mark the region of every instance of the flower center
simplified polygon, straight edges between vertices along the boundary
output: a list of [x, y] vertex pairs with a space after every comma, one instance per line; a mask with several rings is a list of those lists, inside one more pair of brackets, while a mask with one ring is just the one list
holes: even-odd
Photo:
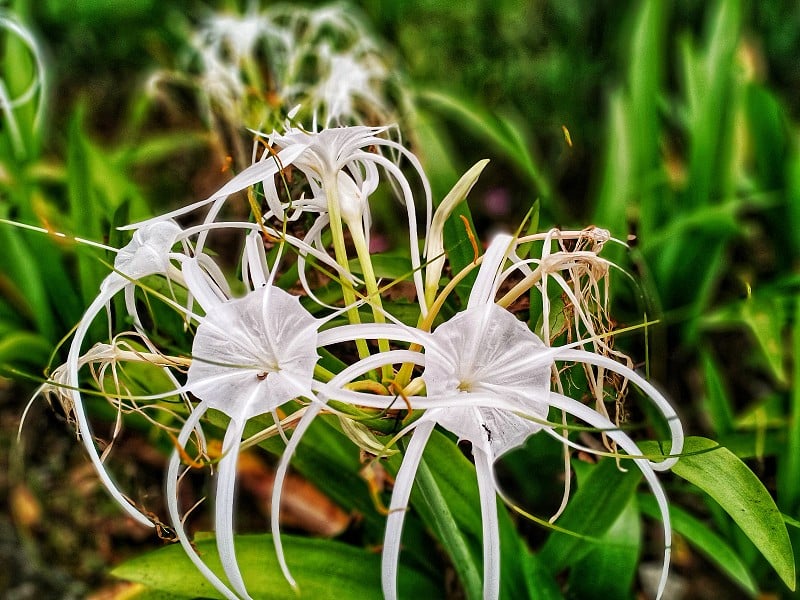
[[256, 378], [260, 381], [266, 380], [269, 374], [278, 372], [282, 369], [276, 363], [272, 363], [263, 366], [261, 370], [256, 374]]
[[473, 391], [474, 387], [474, 382], [470, 380], [461, 380], [458, 385], [457, 389], [462, 392], [469, 392]]

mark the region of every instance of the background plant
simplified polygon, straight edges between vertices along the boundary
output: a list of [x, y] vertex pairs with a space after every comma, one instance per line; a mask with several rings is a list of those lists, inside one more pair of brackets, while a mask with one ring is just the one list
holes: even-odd
[[[494, 217], [515, 227], [534, 200], [540, 200], [539, 228], [592, 223], [611, 229], [615, 236], [637, 235], [634, 250], [614, 256], [638, 274], [641, 286], [614, 285], [613, 316], [628, 324], [645, 314], [660, 323], [647, 329], [647, 348], [638, 335], [621, 341], [635, 358], [645, 357], [653, 379], [665, 385], [694, 432], [717, 440], [752, 467], [788, 518], [798, 517], [798, 371], [798, 185], [796, 70], [791, 69], [800, 33], [797, 11], [780, 3], [718, 2], [707, 7], [639, 2], [578, 4], [541, 2], [461, 3], [459, 9], [423, 1], [392, 4], [364, 2], [361, 7], [395, 51], [418, 105], [412, 141], [426, 161], [438, 199], [480, 157], [494, 159], [470, 197], [474, 226], [482, 232], [494, 226]], [[68, 9], [56, 2], [16, 3], [14, 12], [38, 31], [48, 53], [49, 97], [45, 124], [35, 128], [36, 101], [17, 112], [24, 152], [14, 152], [11, 130], [4, 124], [3, 164], [8, 177], [1, 202], [5, 216], [96, 239], [114, 235], [111, 225], [146, 215], [149, 209], [202, 197], [223, 178], [211, 134], [191, 112], [171, 113], [142, 93], [142, 83], [154, 68], [173, 68], [203, 8], [190, 3], [168, 6], [142, 1], [120, 11], [103, 2], [86, 1]], [[7, 365], [33, 375], [88, 304], [110, 257], [35, 234], [3, 228], [2, 358]], [[718, 563], [714, 583], [733, 581], [734, 590], [771, 590], [788, 595], [750, 539], [696, 483], [678, 476], [670, 492], [684, 525], [679, 530], [694, 550], [675, 568], [697, 587], [705, 559]], [[549, 540], [542, 549], [550, 564], [609, 574], [604, 584], [630, 590], [639, 554], [638, 514], [649, 510], [630, 483], [618, 486], [598, 529], [624, 540], [618, 558], [601, 551], [580, 556], [553, 550]], [[8, 89], [25, 87], [33, 67], [29, 51], [9, 36], [3, 66]], [[552, 470], [555, 449], [533, 440], [524, 458], [512, 456], [503, 463], [509, 474]], [[578, 464], [578, 492], [590, 497], [593, 483], [624, 476], [604, 462], [596, 468]], [[555, 502], [551, 490], [530, 481], [515, 491], [521, 505], [545, 508]], [[368, 495], [353, 501], [323, 482], [323, 490], [345, 510], [355, 502], [377, 530], [381, 521], [368, 510]], [[315, 482], [326, 481], [314, 458], [300, 456], [297, 468]], [[477, 535], [468, 508], [460, 505], [461, 530]], [[461, 206], [449, 225], [451, 239], [463, 231]], [[391, 236], [390, 204], [375, 216]], [[16, 391], [4, 401], [18, 415], [24, 403]], [[522, 527], [538, 549], [546, 532]], [[470, 261], [473, 250], [461, 244], [451, 251]], [[538, 558], [528, 558], [524, 573], [539, 573]], [[617, 565], [613, 570], [578, 568], [588, 563]], [[574, 575], [572, 589], [589, 581]], [[77, 282], [79, 294], [65, 294]]]

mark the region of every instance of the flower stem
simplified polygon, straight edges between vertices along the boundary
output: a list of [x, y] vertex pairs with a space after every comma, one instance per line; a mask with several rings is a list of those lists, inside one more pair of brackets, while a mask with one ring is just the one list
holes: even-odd
[[[373, 268], [369, 251], [363, 230], [358, 223], [352, 223], [348, 222], [347, 225], [352, 237], [358, 260], [361, 266], [367, 293], [368, 301], [373, 311], [373, 318], [376, 323], [385, 323], [385, 317], [383, 313], [380, 293]], [[393, 370], [391, 365], [383, 365], [382, 370], [382, 379], [389, 382], [393, 377]], [[390, 348], [387, 339], [378, 339], [379, 352], [387, 352]]]
[[[346, 273], [350, 274], [339, 203], [337, 177], [326, 177], [323, 183], [326, 194], [335, 259]], [[354, 305], [356, 301], [356, 294], [351, 282], [346, 278], [341, 278], [343, 298], [346, 305]], [[357, 347], [359, 358], [365, 358], [369, 356], [370, 352], [365, 340], [358, 338], [355, 342]], [[346, 313], [351, 324], [361, 324], [357, 307], [353, 306]]]
[[473, 558], [463, 534], [457, 527], [455, 518], [445, 500], [437, 484], [434, 476], [423, 458], [419, 466], [416, 477], [416, 483], [424, 501], [433, 518], [433, 524], [440, 540], [449, 553], [453, 566], [458, 574], [468, 600], [481, 600], [483, 596], [481, 574]]

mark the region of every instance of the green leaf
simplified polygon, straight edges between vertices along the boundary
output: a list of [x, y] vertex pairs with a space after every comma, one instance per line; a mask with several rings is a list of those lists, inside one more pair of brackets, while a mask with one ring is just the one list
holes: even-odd
[[[476, 472], [474, 467], [454, 442], [441, 432], [434, 431], [429, 439], [411, 496], [411, 504], [426, 526], [434, 532], [450, 558], [469, 597], [482, 598], [482, 522]], [[525, 585], [527, 564], [523, 542], [503, 505], [498, 505], [498, 520], [500, 535], [501, 567], [501, 598], [526, 600], [529, 596]], [[399, 465], [399, 457], [393, 457], [391, 464]], [[404, 531], [404, 541], [408, 538]]]
[[[371, 254], [371, 259], [374, 272], [376, 277], [385, 279], [394, 280], [402, 279], [412, 282], [413, 270], [410, 259], [407, 253], [392, 252], [390, 253]], [[361, 265], [358, 259], [353, 258], [348, 262], [351, 273], [362, 275]]]
[[557, 583], [550, 572], [537, 555], [529, 551], [521, 545], [519, 552], [523, 559], [523, 570], [524, 574], [528, 600], [562, 600], [563, 596]]
[[788, 382], [784, 367], [785, 359], [783, 333], [787, 318], [782, 303], [772, 296], [760, 294], [756, 296], [751, 296], [742, 305], [742, 319], [754, 336], [770, 371], [777, 382], [784, 384]]
[[[683, 510], [674, 505], [670, 505], [669, 512], [673, 529], [701, 552], [708, 559], [718, 567], [745, 591], [754, 596], [758, 591], [756, 583], [752, 575], [736, 551], [707, 525]], [[654, 498], [649, 495], [641, 495], [638, 500], [642, 513], [656, 519], [661, 519], [661, 513]]]
[[173, 594], [158, 590], [154, 590], [136, 583], [135, 589], [126, 589], [116, 600], [193, 600], [192, 596], [180, 595]]
[[[545, 199], [549, 199], [551, 195], [551, 187], [529, 150], [527, 141], [522, 137], [522, 128], [512, 123], [507, 119], [491, 113], [477, 105], [438, 90], [426, 90], [420, 93], [420, 98], [452, 116], [460, 123], [496, 145], [508, 158], [515, 163], [537, 188], [538, 195]], [[548, 205], [547, 208], [552, 211], [558, 207]]]
[[641, 539], [641, 525], [635, 495], [632, 495], [617, 519], [594, 546], [588, 554], [574, 565], [570, 573], [569, 586], [570, 593], [574, 598], [605, 597], [619, 599], [630, 598], [633, 584], [639, 562]]
[[[783, 581], [791, 590], [795, 589], [795, 568], [792, 547], [784, 520], [774, 501], [763, 484], [749, 468], [734, 454], [714, 441], [699, 437], [688, 437], [684, 446], [684, 455], [672, 469], [675, 474], [698, 487], [716, 501], [734, 521], [772, 566]], [[640, 443], [643, 454], [659, 453], [659, 444], [652, 442]]]
[[[602, 536], [617, 520], [632, 496], [641, 477], [640, 471], [632, 466], [625, 472], [621, 471], [614, 460], [604, 460], [592, 467], [588, 475], [580, 484], [577, 491], [556, 523], [560, 527], [590, 536]], [[540, 552], [540, 559], [555, 574], [567, 566], [573, 565], [587, 554], [593, 547], [585, 538], [554, 532], [550, 536]]]
[[454, 567], [464, 588], [467, 598], [476, 600], [482, 597], [482, 579], [480, 566], [470, 551], [470, 544], [457, 524], [457, 514], [446, 500], [439, 487], [438, 482], [423, 459], [420, 463], [417, 474], [417, 492], [414, 496], [418, 499], [414, 504], [424, 503], [427, 509], [427, 522], [436, 532], [438, 537], [450, 556]]
[[[346, 589], [346, 596], [352, 598], [381, 598], [380, 567], [379, 554], [331, 540], [305, 538], [282, 535], [287, 561], [298, 584], [301, 597], [322, 600], [339, 600]], [[154, 590], [191, 597], [221, 598], [220, 594], [205, 579], [191, 562], [179, 545], [173, 544], [133, 559], [115, 568], [112, 573], [115, 577], [144, 584]], [[282, 600], [295, 597], [293, 590], [284, 579], [274, 553], [272, 537], [266, 534], [237, 536], [235, 540], [238, 562], [251, 595], [260, 600]], [[401, 598], [429, 598], [442, 597], [442, 589], [421, 573], [411, 572], [401, 564], [398, 581]], [[206, 538], [195, 542], [198, 551], [210, 567], [219, 574], [223, 573], [214, 540]]]
[[161, 162], [175, 156], [183, 156], [189, 151], [210, 144], [211, 136], [205, 132], [182, 131], [175, 133], [169, 133], [147, 138], [127, 145], [117, 150], [111, 160], [119, 168], [126, 169], [132, 166], [142, 166]]
[[[50, 339], [55, 338], [55, 327], [47, 298], [47, 294], [36, 252], [28, 242], [28, 236], [18, 231], [13, 230], [11, 226], [0, 224], [0, 247], [4, 250], [0, 254], [0, 292], [14, 307], [19, 314], [33, 321], [41, 334]], [[0, 216], [7, 215], [5, 208], [0, 204]]]
[[790, 410], [787, 416], [787, 443], [778, 455], [779, 459], [778, 484], [778, 496], [781, 506], [784, 510], [794, 510], [800, 498], [800, 479], [797, 475], [800, 471], [800, 297], [795, 302], [791, 341], [792, 367], [791, 377], [793, 383], [790, 395]]
[[701, 371], [704, 376], [706, 387], [703, 404], [709, 417], [712, 426], [716, 434], [723, 435], [730, 433], [733, 427], [733, 413], [728, 393], [725, 387], [725, 383], [711, 354], [707, 351], [701, 350], [700, 357], [702, 366]]
[[[83, 108], [77, 110], [70, 121], [68, 138], [67, 161], [68, 190], [70, 213], [75, 227], [80, 227], [79, 235], [88, 239], [102, 240], [104, 232], [103, 218], [92, 183], [93, 175], [90, 167], [89, 144], [82, 129]], [[99, 262], [88, 256], [78, 254], [78, 279], [82, 296], [85, 304], [89, 305], [98, 292], [98, 288], [107, 271]], [[99, 331], [96, 324], [92, 329]]]
[[18, 331], [4, 334], [0, 340], [0, 367], [10, 364], [17, 364], [24, 363], [39, 366], [46, 363], [52, 349], [51, 344], [41, 336], [24, 331]]

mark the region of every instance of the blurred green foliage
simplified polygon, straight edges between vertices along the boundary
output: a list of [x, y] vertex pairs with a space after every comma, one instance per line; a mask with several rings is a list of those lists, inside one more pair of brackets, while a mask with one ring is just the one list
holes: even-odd
[[[478, 159], [493, 158], [471, 197], [471, 210], [459, 208], [450, 223], [452, 238], [460, 215], [469, 217], [481, 233], [498, 225], [515, 229], [532, 203], [540, 201], [539, 227], [598, 225], [632, 246], [609, 255], [638, 277], [638, 286], [616, 279], [615, 316], [628, 324], [648, 318], [661, 321], [647, 330], [647, 348], [638, 340], [622, 340], [636, 357], [648, 352], [647, 368], [669, 392], [691, 431], [711, 437], [725, 447], [721, 469], [753, 467], [767, 487], [748, 480], [754, 494], [796, 521], [800, 516], [800, 156], [798, 149], [800, 9], [795, 2], [562, 2], [542, 0], [363, 2], [359, 6], [386, 42], [416, 101], [409, 138], [425, 162], [438, 198]], [[46, 83], [30, 102], [6, 112], [0, 124], [0, 216], [103, 242], [121, 240], [113, 226], [210, 193], [220, 179], [217, 141], [195, 110], [169, 111], [144, 89], [151, 72], [183, 65], [186, 35], [211, 9], [208, 2], [16, 1], [10, 8], [37, 35], [46, 60]], [[588, 597], [583, 572], [605, 575], [590, 584], [614, 597], [631, 597], [639, 556], [658, 555], [642, 544], [640, 515], [656, 515], [651, 496], [634, 494], [638, 478], [605, 461], [580, 471], [574, 508], [585, 502], [599, 511], [590, 534], [599, 543], [580, 545], [574, 537], [524, 529], [504, 513], [504, 591], [508, 597], [559, 597], [554, 578], [567, 569], [572, 597]], [[112, 258], [102, 251], [0, 224], [0, 363], [7, 372], [37, 373], [89, 303]], [[719, 568], [719, 576], [750, 597], [758, 591], [791, 596], [770, 565], [788, 582], [794, 576], [781, 541], [766, 549], [757, 511], [744, 526], [730, 517], [740, 508], [703, 487], [703, 481], [677, 471], [671, 491], [676, 532]], [[351, 501], [364, 516], [367, 542], [380, 539], [381, 520], [364, 491], [354, 495], [356, 467], [313, 455], [310, 443], [295, 466], [344, 506]], [[456, 510], [456, 537], [443, 542], [451, 556], [461, 546], [479, 571], [480, 528], [473, 474], [444, 482], [439, 501]], [[0, 73], [10, 98], [20, 93], [36, 76], [35, 56], [18, 37], [5, 32]], [[560, 456], [551, 444], [535, 439], [501, 466], [505, 474], [551, 473]], [[543, 513], [552, 508], [552, 486], [518, 477], [514, 499]], [[407, 543], [423, 552], [436, 501], [417, 497]], [[429, 467], [447, 473], [454, 446], [440, 443]], [[339, 432], [316, 431], [329, 450], [345, 443]], [[499, 215], [488, 200], [499, 193], [509, 200]], [[430, 577], [429, 566], [418, 560], [412, 566]], [[563, 526], [580, 528], [567, 511]], [[790, 527], [797, 557], [800, 534]], [[701, 460], [701, 453], [682, 467], [689, 470]], [[353, 478], [330, 478], [341, 469]]]

